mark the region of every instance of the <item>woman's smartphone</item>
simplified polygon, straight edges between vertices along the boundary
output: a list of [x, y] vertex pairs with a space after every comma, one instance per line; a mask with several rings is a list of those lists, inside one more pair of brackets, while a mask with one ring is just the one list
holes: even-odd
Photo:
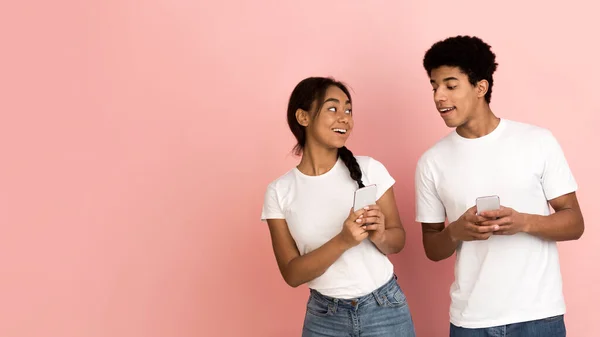
[[483, 212], [488, 211], [498, 210], [500, 207], [500, 200], [498, 196], [496, 195], [492, 195], [494, 196], [488, 196], [480, 197], [476, 199], [476, 203], [477, 215], [478, 215]]
[[354, 192], [354, 211], [361, 209], [369, 205], [374, 205], [376, 202], [376, 197], [377, 189], [376, 185], [371, 185], [360, 188]]

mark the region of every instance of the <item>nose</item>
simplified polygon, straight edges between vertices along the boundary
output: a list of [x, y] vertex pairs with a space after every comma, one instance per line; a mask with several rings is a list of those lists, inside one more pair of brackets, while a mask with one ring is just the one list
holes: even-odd
[[344, 123], [348, 123], [349, 117], [349, 115], [344, 112], [341, 112], [341, 113], [338, 118], [338, 121]]
[[447, 97], [445, 94], [446, 93], [442, 90], [439, 89], [434, 92], [434, 101], [437, 103], [446, 101]]

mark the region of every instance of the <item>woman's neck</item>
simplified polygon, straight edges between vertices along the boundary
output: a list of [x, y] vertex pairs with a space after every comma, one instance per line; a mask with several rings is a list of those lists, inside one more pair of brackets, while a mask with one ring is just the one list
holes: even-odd
[[337, 149], [328, 149], [321, 147], [316, 147], [306, 146], [303, 151], [302, 158], [297, 167], [302, 173], [311, 176], [316, 176], [324, 174], [332, 169], [338, 160], [338, 153]]

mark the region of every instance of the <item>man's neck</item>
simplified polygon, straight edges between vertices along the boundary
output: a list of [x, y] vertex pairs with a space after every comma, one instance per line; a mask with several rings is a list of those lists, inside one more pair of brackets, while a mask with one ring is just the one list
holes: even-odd
[[475, 117], [471, 118], [464, 124], [456, 128], [456, 131], [461, 137], [473, 139], [482, 137], [490, 133], [496, 129], [500, 122], [500, 118], [496, 117], [487, 104], [482, 110], [475, 113]]

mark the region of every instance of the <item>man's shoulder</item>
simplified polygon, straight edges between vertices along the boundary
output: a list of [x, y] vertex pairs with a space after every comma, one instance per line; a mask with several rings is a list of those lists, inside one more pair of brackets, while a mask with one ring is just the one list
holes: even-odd
[[453, 133], [456, 131], [452, 131], [437, 141], [431, 146], [423, 152], [419, 159], [419, 162], [427, 162], [440, 155], [441, 154], [445, 153], [451, 149]]
[[545, 137], [552, 136], [552, 132], [548, 129], [539, 125], [511, 120], [504, 120], [505, 123], [507, 123], [507, 128], [510, 132], [527, 137], [531, 136], [536, 137], [536, 136], [541, 137]]

